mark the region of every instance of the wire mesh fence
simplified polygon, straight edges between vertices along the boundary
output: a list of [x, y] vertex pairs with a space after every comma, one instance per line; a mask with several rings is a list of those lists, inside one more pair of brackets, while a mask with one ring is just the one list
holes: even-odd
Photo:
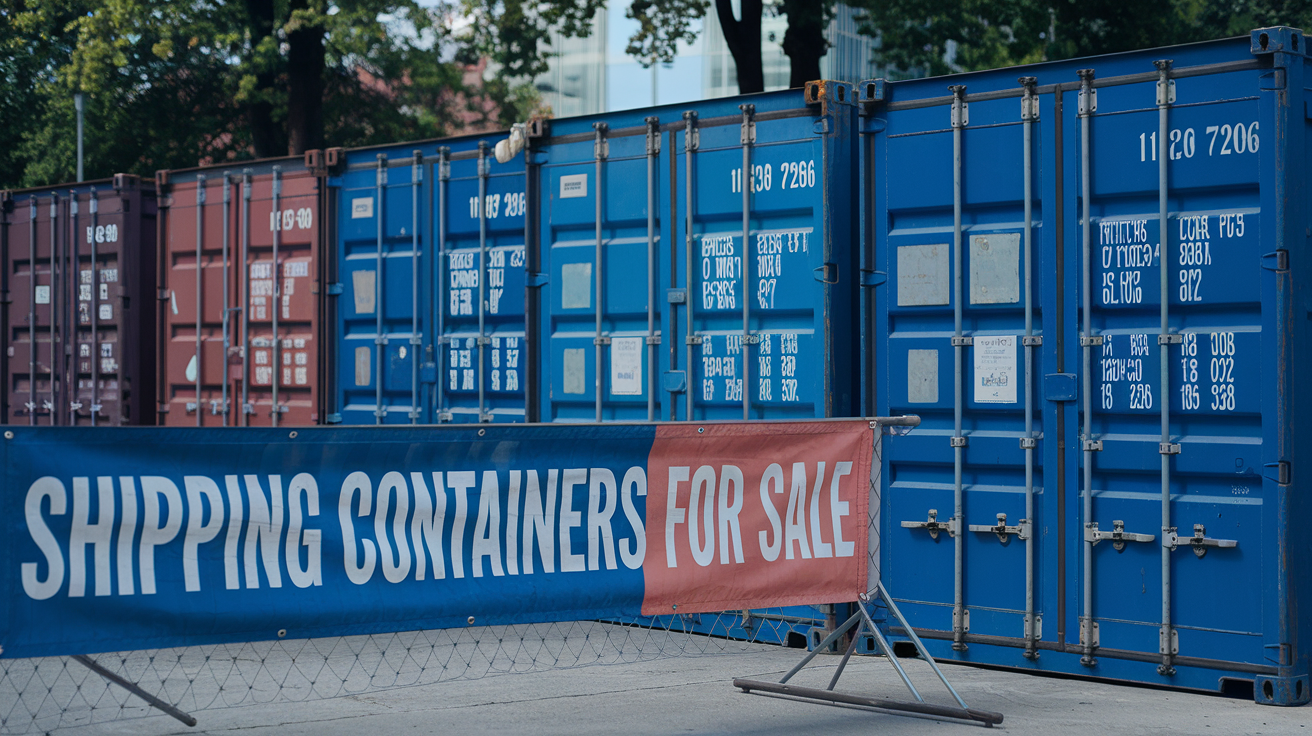
[[[89, 655], [96, 664], [184, 712], [198, 714], [210, 709], [333, 698], [375, 691], [508, 674], [742, 651], [756, 642], [804, 647], [808, 628], [824, 624], [825, 615], [814, 607], [649, 617], [623, 621], [583, 621], [414, 631], [384, 634], [197, 646]], [[55, 729], [158, 715], [159, 711], [69, 656], [25, 659], [0, 659], [0, 734], [49, 732]]]

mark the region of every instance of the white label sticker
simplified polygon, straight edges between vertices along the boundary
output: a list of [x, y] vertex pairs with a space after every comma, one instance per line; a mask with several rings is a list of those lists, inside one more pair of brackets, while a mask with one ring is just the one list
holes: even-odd
[[108, 304], [100, 304], [98, 315], [100, 320], [111, 320], [113, 317], [113, 312], [112, 305]]
[[642, 377], [642, 347], [645, 341], [639, 337], [631, 338], [613, 338], [611, 345], [611, 395], [639, 395], [643, 394]]
[[351, 218], [356, 219], [373, 218], [373, 197], [366, 197], [364, 198], [354, 198], [351, 202]]
[[977, 403], [1017, 403], [1017, 338], [1013, 336], [976, 336], [973, 340], [974, 374], [974, 398]]
[[35, 288], [35, 302], [38, 304], [50, 304], [50, 285], [37, 285]]
[[560, 178], [560, 198], [582, 198], [587, 197], [588, 189], [587, 183], [588, 179], [588, 174], [577, 174], [573, 175], [565, 175]]

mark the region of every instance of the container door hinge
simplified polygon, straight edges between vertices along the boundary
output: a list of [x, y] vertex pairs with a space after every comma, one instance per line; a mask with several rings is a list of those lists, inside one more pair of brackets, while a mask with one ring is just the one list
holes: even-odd
[[157, 407], [156, 412], [160, 414], [166, 414], [170, 412], [170, 405], [167, 403], [157, 403]]
[[747, 145], [756, 143], [756, 125], [753, 119], [755, 112], [755, 105], [746, 104], [739, 106], [742, 113], [743, 119], [740, 128], [740, 145]]
[[954, 618], [953, 623], [954, 627], [954, 631], [969, 632], [970, 628], [970, 613], [968, 609], [963, 608], [958, 611], [954, 611]]
[[667, 303], [672, 304], [684, 304], [687, 300], [687, 294], [686, 290], [678, 288], [667, 289], [666, 293]]
[[813, 276], [816, 281], [827, 284], [834, 284], [838, 282], [839, 274], [837, 263], [827, 262], [821, 266], [813, 269]]
[[330, 296], [337, 296], [344, 293], [344, 284], [340, 283], [332, 283], [327, 285], [325, 293]]
[[1270, 253], [1264, 254], [1261, 258], [1261, 264], [1264, 269], [1279, 272], [1287, 272], [1289, 269], [1288, 251], [1282, 249]]
[[1011, 535], [1015, 534], [1022, 540], [1030, 538], [1030, 531], [1031, 525], [1029, 520], [1023, 519], [1015, 526], [1007, 526], [1007, 513], [998, 513], [996, 516], [998, 524], [994, 525], [969, 525], [968, 529], [973, 532], [996, 534], [1002, 544], [1006, 544], [1009, 540]]
[[1264, 465], [1264, 477], [1274, 481], [1281, 485], [1289, 485], [1291, 482], [1291, 464], [1287, 461], [1280, 461], [1273, 463], [1268, 463]]
[[953, 101], [951, 107], [951, 128], [960, 128], [968, 126], [969, 122], [968, 104], [965, 100], [965, 93], [966, 87], [963, 85], [953, 85], [948, 88], [953, 93]]
[[1085, 523], [1084, 541], [1089, 542], [1093, 545], [1097, 545], [1100, 541], [1107, 540], [1111, 541], [1116, 552], [1122, 552], [1125, 548], [1127, 542], [1146, 543], [1155, 540], [1155, 535], [1128, 532], [1124, 531], [1124, 522], [1120, 520], [1113, 520], [1113, 530], [1109, 532], [1100, 530], [1097, 522]]
[[1193, 537], [1186, 537], [1178, 535], [1174, 527], [1164, 529], [1163, 545], [1174, 551], [1180, 545], [1188, 545], [1192, 547], [1195, 555], [1199, 558], [1205, 557], [1208, 548], [1237, 548], [1237, 540], [1230, 540], [1209, 538], [1205, 536], [1206, 531], [1204, 524], [1193, 524]]
[[1104, 339], [1102, 335], [1088, 337], [1082, 336], [1080, 339], [1080, 347], [1094, 347], [1103, 345]]
[[950, 537], [955, 537], [958, 531], [957, 519], [954, 517], [945, 522], [937, 521], [937, 509], [929, 509], [926, 521], [901, 521], [901, 527], [911, 529], [923, 529], [929, 532], [932, 539], [937, 539], [940, 531], [946, 531]]
[[872, 288], [877, 287], [887, 282], [887, 273], [880, 271], [875, 271], [863, 270], [860, 272], [861, 278], [861, 287]]
[[170, 297], [171, 293], [168, 288], [159, 288], [157, 291], [157, 301], [170, 301]]
[[338, 424], [342, 422], [342, 417], [340, 413], [331, 413], [326, 416], [325, 421], [326, 424]]
[[967, 438], [964, 436], [955, 436], [950, 438], [950, 447], [957, 448], [963, 448], [967, 446]]
[[955, 336], [951, 338], [951, 345], [954, 347], [966, 347], [973, 346], [973, 337], [969, 336]]
[[1082, 443], [1082, 450], [1086, 452], [1101, 452], [1103, 449], [1103, 440], [1084, 440]]
[[453, 413], [448, 411], [442, 411], [437, 414], [437, 419], [439, 423], [445, 422], [449, 422], [453, 421]]
[[685, 337], [685, 345], [698, 345], [703, 344], [703, 336], [697, 335], [689, 335]]
[[1159, 454], [1166, 455], [1177, 455], [1181, 453], [1181, 448], [1180, 444], [1176, 443], [1162, 442], [1164, 443], [1159, 443]]
[[1158, 334], [1158, 344], [1160, 345], [1183, 344], [1183, 334], [1177, 333]]
[[549, 282], [548, 274], [544, 273], [530, 273], [526, 275], [526, 286], [529, 288], [540, 288], [547, 285]]

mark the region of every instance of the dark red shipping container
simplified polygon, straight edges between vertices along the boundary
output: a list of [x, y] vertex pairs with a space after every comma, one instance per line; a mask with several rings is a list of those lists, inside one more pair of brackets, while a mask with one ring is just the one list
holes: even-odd
[[270, 159], [232, 166], [158, 172], [156, 182], [161, 195], [159, 226], [161, 247], [159, 337], [159, 424], [171, 426], [255, 426], [310, 425], [322, 422], [326, 363], [321, 360], [324, 321], [322, 235], [325, 172], [320, 152], [314, 151], [301, 158]]
[[0, 422], [8, 424], [110, 426], [154, 423], [156, 252], [156, 197], [153, 185], [131, 175], [117, 175], [111, 179], [0, 193], [0, 324], [3, 328], [0, 368]]

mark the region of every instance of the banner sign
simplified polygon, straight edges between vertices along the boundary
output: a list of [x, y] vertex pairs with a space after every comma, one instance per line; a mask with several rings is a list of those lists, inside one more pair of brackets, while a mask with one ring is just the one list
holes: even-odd
[[3, 605], [0, 609], [0, 657], [22, 657], [464, 626], [612, 618], [849, 601], [867, 589], [867, 545], [872, 434], [864, 420], [785, 423], [302, 429], [12, 428], [0, 447], [4, 463]]

